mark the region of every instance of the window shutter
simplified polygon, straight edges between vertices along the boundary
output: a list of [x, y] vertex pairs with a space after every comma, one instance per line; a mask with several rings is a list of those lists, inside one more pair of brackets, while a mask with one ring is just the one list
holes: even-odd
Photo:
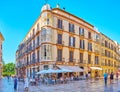
[[75, 32], [74, 28], [74, 24], [72, 24], [72, 32], [74, 33]]
[[71, 37], [69, 37], [69, 46], [71, 46]]
[[83, 39], [83, 49], [85, 49], [85, 41]]
[[71, 32], [71, 24], [69, 22], [69, 32]]
[[75, 48], [75, 37], [73, 37], [73, 45]]

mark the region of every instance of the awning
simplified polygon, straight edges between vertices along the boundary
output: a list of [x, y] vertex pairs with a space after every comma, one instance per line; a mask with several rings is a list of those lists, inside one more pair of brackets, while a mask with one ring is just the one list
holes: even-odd
[[59, 69], [55, 70], [53, 69], [49, 69], [47, 70], [42, 70], [36, 73], [37, 74], [45, 74], [49, 73], [47, 74], [52, 73], [61, 73], [72, 72], [72, 70], [64, 69]]
[[98, 70], [102, 70], [102, 68], [98, 67], [89, 67], [92, 69]]
[[60, 69], [66, 69], [70, 70], [74, 72], [84, 72], [84, 69], [81, 68], [77, 66], [69, 66], [57, 65]]

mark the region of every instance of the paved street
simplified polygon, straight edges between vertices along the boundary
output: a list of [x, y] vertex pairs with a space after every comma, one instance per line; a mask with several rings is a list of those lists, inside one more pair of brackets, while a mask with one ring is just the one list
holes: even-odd
[[0, 80], [0, 92], [14, 92], [13, 81], [14, 80], [10, 80], [9, 83], [6, 78], [2, 78], [4, 79]]
[[119, 82], [115, 81], [114, 82], [113, 84], [109, 84], [109, 82], [107, 86], [104, 86], [103, 80], [96, 81], [94, 82], [83, 80], [79, 81], [75, 81], [71, 83], [65, 84], [50, 85], [52, 86], [47, 85], [49, 86], [43, 85], [36, 87], [30, 87], [30, 91], [28, 92], [120, 92], [120, 80]]
[[[109, 84], [109, 80], [108, 83], [108, 85], [106, 86], [104, 86], [103, 80], [101, 80], [93, 82], [84, 80], [79, 80], [81, 81], [76, 81], [65, 84], [50, 85], [46, 85], [32, 86], [29, 87], [29, 92], [120, 92], [120, 81], [117, 82], [116, 79], [113, 84]], [[14, 92], [13, 87], [13, 81], [8, 82], [6, 79], [2, 79], [4, 80], [0, 80], [0, 92]], [[24, 92], [23, 89], [23, 83], [19, 83], [18, 92]]]

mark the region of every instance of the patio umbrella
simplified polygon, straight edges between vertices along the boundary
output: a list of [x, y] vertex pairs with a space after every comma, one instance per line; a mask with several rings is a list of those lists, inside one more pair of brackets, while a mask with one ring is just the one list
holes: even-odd
[[56, 70], [56, 73], [63, 73], [70, 72], [74, 72], [71, 70], [65, 69], [61, 68], [63, 69]]
[[40, 70], [42, 71], [35, 73], [38, 74], [43, 74], [52, 73], [56, 73], [56, 70], [52, 69], [47, 69], [49, 70]]
[[53, 69], [49, 69], [47, 70], [40, 70], [42, 71], [35, 73], [37, 74], [41, 74], [54, 73], [61, 73], [70, 72], [74, 72], [72, 70], [64, 69], [59, 69], [55, 70]]

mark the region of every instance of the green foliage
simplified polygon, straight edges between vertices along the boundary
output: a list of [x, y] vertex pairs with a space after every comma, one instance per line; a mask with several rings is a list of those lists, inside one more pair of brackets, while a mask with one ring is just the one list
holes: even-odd
[[9, 64], [5, 64], [3, 67], [3, 74], [2, 72], [3, 76], [11, 75], [14, 75], [15, 73], [15, 64], [13, 63], [7, 63]]

